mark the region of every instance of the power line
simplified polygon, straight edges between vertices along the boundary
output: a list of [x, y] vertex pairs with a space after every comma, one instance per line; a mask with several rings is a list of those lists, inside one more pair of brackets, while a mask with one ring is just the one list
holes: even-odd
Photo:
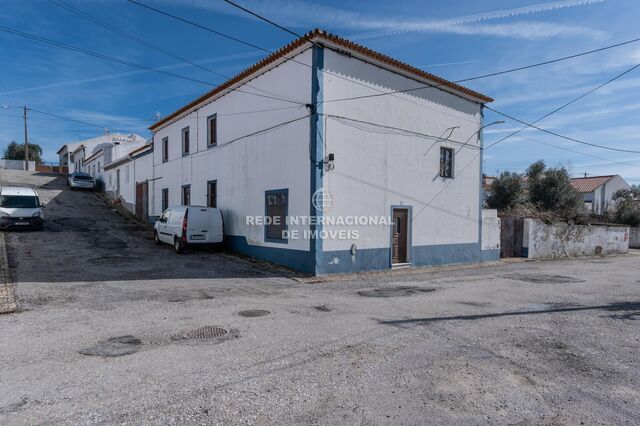
[[[210, 82], [181, 75], [167, 71], [140, 64], [119, 58], [77, 47], [36, 35], [24, 32], [0, 25], [0, 30], [9, 33], [22, 37], [33, 40], [60, 48], [77, 52], [104, 60], [129, 66], [135, 68], [150, 71], [169, 76], [209, 86], [217, 87], [217, 84]], [[301, 104], [301, 103], [274, 97], [250, 92], [245, 92], [248, 94], [292, 103]], [[235, 90], [242, 91], [237, 89]]]
[[[491, 77], [510, 73], [538, 67], [572, 59], [630, 44], [640, 42], [640, 38], [633, 39], [600, 48], [574, 54], [528, 65], [508, 69], [494, 72], [477, 76], [473, 76], [458, 80], [453, 80], [452, 83], [458, 84]], [[400, 93], [404, 93], [431, 88], [441, 88], [444, 84], [426, 84], [414, 88], [404, 89], [375, 94], [324, 100], [324, 103], [364, 99]]]
[[[173, 53], [163, 48], [149, 42], [133, 34], [118, 28], [67, 3], [61, 0], [47, 0], [51, 3], [59, 7], [77, 15], [98, 25], [113, 32], [136, 42], [151, 49], [159, 52], [190, 65], [218, 76], [229, 80], [231, 77], [205, 66], [199, 64], [179, 55]], [[259, 91], [275, 96], [278, 95], [262, 89], [257, 88], [247, 83], [247, 86]], [[297, 103], [304, 105], [303, 101]], [[254, 94], [250, 92], [243, 93]], [[243, 92], [239, 88], [238, 91]], [[288, 99], [281, 99], [288, 101]]]
[[[155, 12], [195, 27], [212, 33], [254, 48], [267, 53], [272, 54], [275, 52], [265, 48], [218, 31], [211, 28], [187, 19], [145, 4], [135, 0], [128, 0], [129, 2]], [[334, 76], [350, 83], [364, 87], [370, 90], [378, 91], [382, 94], [386, 92], [371, 86], [348, 78], [337, 73], [331, 72], [323, 68], [321, 72]], [[284, 59], [283, 63], [290, 61], [311, 69], [311, 65], [296, 60], [294, 55]], [[397, 98], [409, 103], [428, 109], [426, 105], [415, 102], [406, 98], [398, 97]], [[299, 36], [315, 46], [319, 45], [306, 37]], [[340, 54], [345, 54], [337, 49], [332, 48], [328, 46], [323, 46]], [[374, 63], [361, 58], [362, 61], [374, 66], [379, 66]], [[297, 36], [297, 33], [292, 33]]]
[[[353, 118], [343, 116], [328, 114], [321, 114], [327, 118], [331, 118], [348, 126], [344, 121], [367, 125], [382, 129], [384, 130], [375, 132], [370, 130], [366, 130], [361, 127], [355, 126], [351, 126], [363, 131], [382, 134], [389, 134], [405, 136], [414, 136], [432, 140], [436, 142], [441, 140], [461, 145], [460, 149], [469, 145], [465, 142], [452, 139], [448, 137], [437, 136], [419, 132], [412, 130], [395, 127]], [[468, 146], [473, 148], [479, 149], [479, 147]]]
[[[576, 54], [541, 62], [534, 64], [509, 69], [455, 81], [453, 83], [458, 83], [480, 79], [541, 66], [550, 64], [594, 53], [640, 41], [640, 37], [631, 40]], [[222, 0], [227, 3], [241, 10], [290, 34], [306, 40], [315, 45], [318, 45], [304, 36], [277, 23], [230, 0]], [[392, 91], [379, 94], [323, 101], [324, 102], [332, 102], [345, 100], [360, 99], [368, 97], [382, 96], [427, 88], [435, 88], [443, 86], [443, 84], [434, 85], [430, 84], [417, 88]], [[618, 78], [634, 69], [634, 67], [616, 78]]]
[[300, 34], [295, 32], [281, 25], [246, 8], [232, 1], [228, 0], [222, 0], [229, 4], [261, 20], [270, 24], [286, 32], [299, 38], [305, 38]]
[[[539, 128], [534, 126], [537, 123], [574, 103], [594, 92], [611, 83], [638, 68], [640, 64], [637, 64], [632, 67], [619, 74], [614, 77], [582, 94], [557, 108], [544, 115], [532, 123], [526, 123], [516, 120], [526, 125], [525, 126], [495, 142], [485, 148], [488, 149], [508, 139], [529, 127]], [[605, 149], [615, 150], [616, 151], [640, 153], [640, 151], [629, 151], [606, 147], [599, 145], [581, 141], [581, 143]], [[487, 108], [502, 115], [503, 114], [488, 106]]]
[[617, 164], [640, 168], [640, 165], [622, 161], [612, 160], [604, 157], [598, 156], [569, 148], [555, 144], [548, 143], [535, 138], [525, 136], [521, 135], [518, 135], [518, 139], [519, 138], [551, 147], [557, 149], [575, 153], [581, 155], [605, 161], [609, 162], [611, 164]]
[[29, 109], [32, 111], [41, 114], [56, 118], [62, 120], [71, 121], [69, 122], [74, 122], [88, 126], [103, 129], [108, 128], [108, 126], [102, 126], [84, 121], [67, 117], [47, 112], [39, 110], [32, 108]]
[[636, 153], [640, 153], [640, 151], [619, 149], [596, 144], [569, 137], [534, 125], [534, 124], [523, 121], [508, 114], [499, 111], [490, 107], [486, 106], [484, 107], [496, 113], [512, 120], [520, 123], [535, 129], [555, 136], [564, 139], [581, 144], [595, 147], [619, 152]]

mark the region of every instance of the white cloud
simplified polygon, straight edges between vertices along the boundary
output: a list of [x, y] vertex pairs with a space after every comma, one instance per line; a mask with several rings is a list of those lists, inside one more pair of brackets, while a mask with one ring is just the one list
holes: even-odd
[[[522, 22], [513, 24], [487, 25], [487, 21], [513, 18], [568, 8], [581, 7], [603, 2], [607, 0], [565, 0], [536, 4], [515, 8], [438, 20], [430, 20], [407, 18], [391, 18], [374, 16], [335, 7], [318, 4], [303, 0], [274, 0], [266, 2], [259, 0], [248, 0], [243, 2], [243, 6], [267, 17], [278, 17], [278, 22], [285, 25], [304, 27], [322, 26], [368, 32], [348, 37], [354, 39], [365, 39], [414, 32], [445, 33], [467, 35], [486, 35], [527, 39], [563, 36], [602, 37], [604, 33], [583, 27], [536, 22]], [[184, 5], [250, 18], [250, 16], [230, 6], [203, 0], [180, 0]], [[162, 0], [174, 4], [176, 0]]]

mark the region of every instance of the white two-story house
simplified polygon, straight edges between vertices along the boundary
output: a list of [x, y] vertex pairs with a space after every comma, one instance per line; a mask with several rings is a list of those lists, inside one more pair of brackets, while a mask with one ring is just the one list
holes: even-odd
[[482, 250], [482, 148], [483, 104], [493, 100], [486, 96], [336, 36], [315, 29], [153, 125], [153, 172], [150, 215], [157, 217], [167, 206], [181, 204], [217, 206], [224, 214], [225, 243], [233, 250], [314, 274], [319, 274], [479, 261], [498, 258], [499, 250]]

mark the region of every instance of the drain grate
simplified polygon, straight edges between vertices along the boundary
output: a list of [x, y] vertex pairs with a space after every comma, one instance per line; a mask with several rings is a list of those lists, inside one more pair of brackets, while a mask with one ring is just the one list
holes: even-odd
[[203, 340], [208, 339], [212, 339], [224, 336], [228, 333], [228, 330], [220, 327], [212, 326], [204, 326], [184, 333], [184, 338], [189, 339], [199, 339]]
[[245, 310], [238, 312], [239, 315], [245, 317], [258, 317], [265, 316], [270, 314], [270, 311], [264, 310], [255, 309], [253, 310]]

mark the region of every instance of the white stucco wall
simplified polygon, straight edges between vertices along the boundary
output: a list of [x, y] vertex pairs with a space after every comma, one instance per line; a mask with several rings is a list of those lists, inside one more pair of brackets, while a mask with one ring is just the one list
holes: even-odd
[[[153, 205], [150, 216], [161, 215], [162, 189], [169, 188], [169, 205], [181, 204], [182, 185], [191, 185], [191, 205], [207, 205], [207, 181], [217, 180], [217, 205], [223, 211], [226, 235], [245, 237], [250, 245], [309, 251], [309, 240], [291, 240], [286, 244], [264, 242], [264, 227], [247, 225], [245, 216], [263, 216], [265, 212], [265, 191], [288, 188], [289, 194], [288, 215], [309, 215], [310, 192], [309, 141], [309, 123], [308, 112], [304, 106], [234, 91], [216, 99], [154, 133], [154, 168]], [[311, 95], [311, 69], [291, 60], [251, 80], [250, 87], [243, 85], [239, 89], [259, 93], [257, 89], [265, 90], [274, 96], [292, 99], [309, 104]], [[207, 148], [207, 117], [217, 112], [217, 147]], [[190, 155], [182, 156], [182, 128], [190, 127]], [[162, 163], [162, 139], [169, 137], [169, 161]], [[299, 117], [294, 123], [256, 135], [243, 137]], [[296, 57], [296, 61], [311, 65], [311, 53], [307, 50]], [[301, 225], [290, 229], [303, 229]], [[261, 112], [244, 114], [251, 111]]]
[[[152, 180], [153, 172], [153, 159], [152, 152], [148, 154], [132, 159], [116, 167], [110, 169], [104, 173], [105, 191], [112, 198], [119, 198], [125, 207], [135, 213], [135, 192], [136, 184], [142, 182]], [[153, 182], [149, 182], [149, 192], [150, 204], [149, 208], [151, 208], [153, 194], [152, 190]], [[119, 196], [117, 193], [117, 174], [119, 170], [120, 176], [120, 187]]]
[[500, 250], [500, 242], [501, 222], [497, 215], [497, 210], [493, 209], [484, 209], [482, 212], [482, 235], [481, 250]]
[[[480, 199], [480, 153], [477, 133], [482, 121], [480, 105], [447, 92], [432, 88], [391, 95], [345, 101], [331, 102], [332, 99], [346, 98], [417, 87], [424, 84], [352, 58], [325, 49], [324, 68], [343, 77], [323, 73], [324, 99], [324, 135], [325, 153], [335, 153], [335, 170], [325, 172], [322, 186], [334, 196], [334, 207], [326, 214], [342, 216], [380, 215], [389, 217], [391, 205], [412, 206], [412, 225], [411, 246], [449, 245], [479, 243]], [[348, 250], [352, 243], [357, 243], [358, 249], [390, 247], [390, 231], [388, 226], [361, 227], [359, 240], [324, 240], [323, 250]], [[447, 147], [459, 152], [454, 156], [454, 179], [439, 177], [440, 147]], [[432, 136], [427, 137], [352, 121], [354, 119]], [[456, 127], [449, 139], [463, 143], [470, 138], [467, 145], [437, 138], [449, 135], [448, 128]], [[345, 227], [329, 226], [324, 229], [340, 229]]]
[[[0, 159], [0, 168], [15, 170], [25, 170], [25, 160], [14, 160]], [[30, 171], [34, 171], [36, 166], [35, 161], [29, 161], [28, 167]]]
[[628, 253], [629, 245], [629, 228], [624, 226], [582, 225], [573, 225], [566, 223], [545, 224], [539, 219], [526, 218], [524, 222], [523, 246], [528, 258], [547, 258], [581, 256], [600, 254], [606, 255]]
[[632, 248], [636, 249], [640, 249], [640, 228], [635, 227], [631, 227], [630, 229], [629, 240], [629, 247]]

